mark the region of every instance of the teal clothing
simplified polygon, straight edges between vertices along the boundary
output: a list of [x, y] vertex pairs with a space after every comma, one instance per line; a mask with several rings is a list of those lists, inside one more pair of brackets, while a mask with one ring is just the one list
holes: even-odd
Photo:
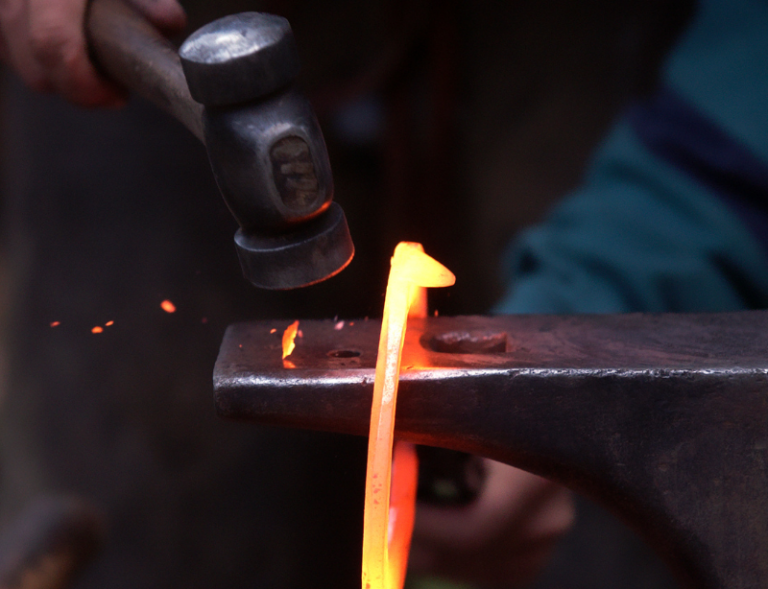
[[764, 0], [703, 0], [693, 21], [668, 58], [662, 76], [664, 83], [673, 87], [707, 117], [711, 118], [730, 135], [747, 146], [755, 154], [768, 162], [768, 3]]
[[[768, 74], [768, 3], [754, 0], [703, 1], [695, 18], [672, 52], [662, 73], [663, 87], [676, 98], [673, 102], [691, 107], [693, 130], [681, 124], [680, 141], [674, 140], [675, 120], [655, 122], [658, 133], [644, 132], [643, 122], [659, 114], [648, 108], [644, 119], [625, 116], [619, 121], [593, 159], [583, 186], [563, 200], [542, 224], [521, 234], [504, 260], [511, 288], [494, 309], [501, 313], [548, 313], [658, 311], [715, 311], [768, 307], [768, 231], [768, 223], [751, 222], [768, 216]], [[722, 159], [725, 169], [709, 174], [706, 162], [719, 166]], [[708, 121], [704, 134], [694, 127], [700, 119]], [[710, 150], [707, 141], [719, 144]]]

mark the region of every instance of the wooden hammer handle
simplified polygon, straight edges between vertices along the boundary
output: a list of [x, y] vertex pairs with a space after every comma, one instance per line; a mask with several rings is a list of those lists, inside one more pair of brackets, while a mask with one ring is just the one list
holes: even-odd
[[92, 0], [86, 18], [86, 33], [93, 59], [109, 78], [152, 102], [179, 120], [203, 142], [202, 105], [196, 102], [190, 95], [177, 50], [158, 30], [133, 8], [121, 0]]

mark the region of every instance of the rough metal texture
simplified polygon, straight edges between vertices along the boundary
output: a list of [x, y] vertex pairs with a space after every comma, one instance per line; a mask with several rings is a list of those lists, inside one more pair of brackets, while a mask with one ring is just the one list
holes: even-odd
[[[765, 524], [768, 499], [768, 311], [719, 314], [463, 317], [411, 321], [405, 347], [396, 429], [399, 438], [484, 455], [554, 479], [601, 502], [634, 527], [668, 563], [685, 587], [704, 589], [758, 588], [768, 586], [768, 535]], [[214, 374], [216, 408], [221, 416], [267, 424], [361, 434], [367, 434], [379, 321], [356, 321], [337, 331], [331, 321], [308, 321], [300, 324], [303, 335], [290, 359], [295, 368], [284, 368], [280, 356], [280, 337], [287, 322], [264, 322], [232, 325], [226, 334]], [[472, 353], [476, 350], [498, 349], [502, 340], [505, 351]]]
[[[220, 190], [228, 206], [243, 230], [250, 233], [273, 234], [289, 231], [321, 214], [332, 200], [334, 191], [332, 173], [322, 133], [309, 101], [297, 91], [286, 91], [247, 105], [225, 109], [205, 108], [204, 129], [209, 159]], [[289, 194], [285, 176], [291, 176], [292, 169], [281, 170], [281, 165], [291, 163], [280, 148], [287, 141], [302, 141], [307, 146], [306, 153], [295, 152], [291, 154], [295, 163], [310, 163], [316, 184], [312, 187], [313, 197], [303, 201], [295, 199]], [[283, 174], [276, 176], [275, 168]]]

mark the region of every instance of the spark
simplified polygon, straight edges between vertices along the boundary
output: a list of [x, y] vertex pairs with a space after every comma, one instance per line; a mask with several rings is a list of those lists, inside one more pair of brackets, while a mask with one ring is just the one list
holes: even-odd
[[107, 327], [114, 325], [114, 321], [113, 320], [109, 320], [111, 321], [106, 322], [105, 325]]
[[282, 338], [282, 358], [284, 359], [292, 353], [295, 348], [295, 341], [298, 331], [299, 322], [297, 319], [285, 329]]
[[50, 323], [50, 327], [52, 328], [56, 327], [60, 325], [60, 322], [58, 321], [54, 321]]
[[177, 310], [175, 306], [171, 301], [166, 299], [162, 301], [160, 305], [163, 310], [168, 313], [173, 313]]
[[95, 334], [98, 334], [103, 332], [104, 331], [102, 327], [100, 326], [96, 326], [92, 328], [91, 332]]
[[338, 321], [334, 326], [334, 330], [335, 330], [339, 331], [343, 329], [345, 323], [342, 319], [342, 321]]

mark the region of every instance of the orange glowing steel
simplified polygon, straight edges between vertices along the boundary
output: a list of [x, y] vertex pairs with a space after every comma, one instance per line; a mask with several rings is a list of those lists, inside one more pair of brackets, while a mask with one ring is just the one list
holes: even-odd
[[292, 353], [295, 348], [295, 341], [298, 331], [299, 321], [297, 320], [287, 327], [282, 337], [282, 358], [284, 359]]
[[168, 313], [173, 313], [177, 310], [176, 309], [175, 305], [169, 300], [163, 300], [160, 305], [163, 310]]
[[401, 589], [404, 581], [413, 522], [417, 474], [416, 452], [411, 445], [399, 444], [395, 447], [395, 461], [393, 465], [392, 454], [395, 410], [402, 349], [409, 310], [421, 317], [426, 317], [426, 295], [424, 287], [442, 287], [451, 285], [456, 281], [452, 273], [424, 252], [421, 244], [402, 242], [395, 249], [388, 281], [376, 367], [369, 439], [364, 522], [362, 588], [367, 589]]

